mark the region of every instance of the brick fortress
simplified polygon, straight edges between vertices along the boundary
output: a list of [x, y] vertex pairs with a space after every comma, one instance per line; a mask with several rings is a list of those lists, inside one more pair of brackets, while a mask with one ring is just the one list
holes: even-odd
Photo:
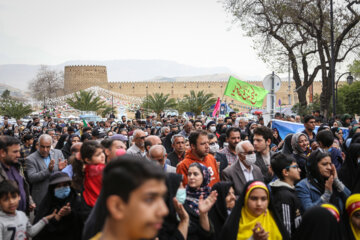
[[[182, 98], [185, 94], [189, 94], [190, 90], [199, 91], [203, 90], [208, 93], [213, 93], [217, 97], [222, 97], [223, 101], [229, 103], [231, 107], [236, 108], [240, 111], [249, 107], [226, 96], [223, 97], [229, 75], [221, 74], [209, 75], [208, 78], [203, 76], [199, 77], [189, 77], [179, 78], [175, 80], [171, 78], [165, 78], [155, 81], [133, 82], [108, 82], [106, 66], [65, 66], [64, 85], [65, 94], [67, 94], [86, 89], [93, 86], [98, 86], [107, 90], [131, 96], [142, 97], [156, 93], [170, 94], [170, 97], [175, 99]], [[288, 81], [283, 81], [280, 89], [276, 95], [276, 104], [280, 98], [283, 105], [289, 103], [288, 96]], [[298, 102], [297, 93], [294, 92], [295, 86], [295, 82], [291, 81], [291, 101], [292, 105]], [[321, 93], [322, 82], [313, 82], [313, 95]], [[262, 87], [262, 81], [247, 81], [251, 84]], [[311, 92], [309, 87], [307, 94], [308, 103], [309, 101]], [[266, 99], [264, 102], [264, 108], [266, 105]], [[205, 81], [202, 79], [208, 79]]]

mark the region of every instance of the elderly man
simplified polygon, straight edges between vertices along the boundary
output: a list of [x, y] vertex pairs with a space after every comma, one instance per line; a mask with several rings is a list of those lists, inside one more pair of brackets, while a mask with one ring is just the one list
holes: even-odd
[[256, 157], [252, 144], [248, 141], [242, 141], [237, 144], [236, 148], [236, 152], [240, 160], [223, 170], [221, 177], [223, 181], [232, 182], [234, 186], [235, 194], [240, 196], [244, 187], [247, 182], [253, 180], [259, 180], [263, 181], [263, 176], [261, 171], [259, 167], [255, 165]]
[[145, 141], [145, 145], [146, 157], [149, 161], [150, 159], [149, 151], [152, 146], [157, 145], [162, 145], [162, 141], [161, 140], [158, 136], [151, 135], [147, 137], [146, 137]]
[[151, 160], [156, 162], [160, 164], [166, 173], [176, 173], [176, 168], [170, 165], [166, 164], [167, 155], [166, 153], [166, 149], [161, 145], [153, 145], [149, 150], [149, 155]]
[[52, 141], [52, 137], [47, 134], [42, 134], [39, 139], [39, 149], [35, 152], [30, 155], [26, 158], [26, 170], [28, 177], [29, 182], [32, 184], [32, 190], [31, 194], [37, 206], [39, 206], [42, 200], [46, 194], [48, 190], [49, 178], [52, 172], [56, 171], [60, 171], [65, 168], [67, 164], [61, 151], [56, 149], [51, 149]]
[[182, 161], [184, 159], [185, 155], [185, 140], [184, 136], [180, 134], [175, 134], [177, 135], [173, 135], [171, 139], [173, 149], [174, 149], [168, 156], [168, 158], [170, 161], [171, 166], [176, 167], [178, 163]]
[[136, 129], [133, 134], [133, 141], [132, 139], [133, 144], [127, 151], [128, 154], [137, 155], [143, 157], [144, 157], [146, 153], [145, 150], [145, 140], [146, 136], [145, 132], [139, 129]]
[[183, 129], [180, 133], [182, 135], [186, 138], [188, 138], [189, 137], [193, 126], [192, 122], [188, 121], [184, 124]]

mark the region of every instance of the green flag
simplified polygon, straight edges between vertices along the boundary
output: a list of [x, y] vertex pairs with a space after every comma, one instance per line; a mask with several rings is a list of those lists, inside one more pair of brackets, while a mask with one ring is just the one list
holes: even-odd
[[254, 107], [260, 107], [263, 105], [263, 101], [268, 92], [268, 91], [263, 88], [249, 84], [249, 83], [239, 80], [231, 76], [230, 76], [225, 90], [224, 95], [228, 96], [236, 100], [251, 106]]
[[84, 119], [83, 120], [83, 127], [88, 127], [87, 121]]

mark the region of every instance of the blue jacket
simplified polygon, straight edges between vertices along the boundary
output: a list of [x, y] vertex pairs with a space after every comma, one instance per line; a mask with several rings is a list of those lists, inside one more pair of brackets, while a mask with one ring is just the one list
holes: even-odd
[[[328, 202], [324, 202], [321, 198], [322, 194], [315, 186], [311, 184], [308, 178], [306, 178], [302, 180], [296, 185], [296, 189], [297, 195], [302, 205], [303, 211], [305, 211], [310, 208], [314, 206], [318, 206], [322, 204]], [[343, 192], [338, 192], [333, 186], [333, 196], [335, 193], [335, 202], [330, 202], [333, 204], [337, 206], [340, 211], [344, 208], [344, 204], [348, 196], [352, 195], [351, 194], [350, 190], [345, 186]]]

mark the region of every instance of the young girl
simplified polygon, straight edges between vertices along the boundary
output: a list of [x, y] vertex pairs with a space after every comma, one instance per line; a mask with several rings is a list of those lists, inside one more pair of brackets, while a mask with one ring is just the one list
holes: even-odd
[[87, 141], [83, 143], [83, 144], [80, 150], [80, 154], [85, 164], [85, 173], [84, 186], [83, 197], [86, 204], [89, 208], [89, 212], [94, 205], [100, 193], [102, 181], [102, 172], [105, 166], [105, 155], [101, 146], [97, 141]]

